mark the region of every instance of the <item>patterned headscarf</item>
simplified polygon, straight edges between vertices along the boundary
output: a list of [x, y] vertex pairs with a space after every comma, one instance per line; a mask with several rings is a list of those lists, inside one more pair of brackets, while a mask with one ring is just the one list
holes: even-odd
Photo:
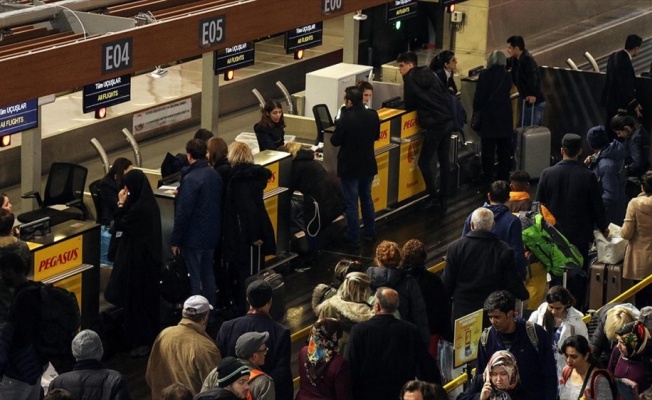
[[[514, 389], [518, 384], [520, 380], [518, 369], [515, 358], [510, 352], [504, 350], [496, 351], [489, 360], [483, 374], [484, 382], [490, 381], [490, 374], [493, 367], [503, 367], [507, 372], [509, 379], [509, 384], [506, 390]], [[502, 390], [497, 390], [500, 392], [495, 395], [492, 395], [491, 399], [498, 398], [511, 398], [505, 393], [501, 394]]]
[[339, 352], [339, 343], [343, 333], [342, 327], [339, 321], [333, 318], [324, 318], [316, 322], [312, 329], [308, 340], [307, 353], [307, 359], [305, 364], [307, 375], [312, 385], [316, 386], [317, 382], [323, 377], [327, 367], [333, 356]]
[[630, 358], [635, 356], [644, 352], [647, 346], [648, 341], [650, 338], [650, 332], [641, 321], [634, 321], [625, 325], [616, 331], [616, 335], [620, 336], [627, 350], [627, 357]]

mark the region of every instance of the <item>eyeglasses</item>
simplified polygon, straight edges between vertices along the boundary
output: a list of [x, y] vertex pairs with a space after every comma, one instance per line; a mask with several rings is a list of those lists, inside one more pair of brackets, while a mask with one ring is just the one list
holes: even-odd
[[259, 350], [254, 353], [260, 353], [267, 354], [269, 350], [269, 348], [264, 348], [266, 349]]

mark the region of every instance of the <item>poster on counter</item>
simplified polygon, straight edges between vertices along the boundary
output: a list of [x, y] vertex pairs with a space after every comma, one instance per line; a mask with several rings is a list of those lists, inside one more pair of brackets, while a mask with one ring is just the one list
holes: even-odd
[[476, 311], [454, 321], [454, 369], [477, 359], [478, 351], [478, 345], [482, 331], [483, 309]]
[[136, 135], [156, 129], [191, 119], [192, 102], [190, 97], [141, 111], [133, 115], [133, 128], [132, 132]]

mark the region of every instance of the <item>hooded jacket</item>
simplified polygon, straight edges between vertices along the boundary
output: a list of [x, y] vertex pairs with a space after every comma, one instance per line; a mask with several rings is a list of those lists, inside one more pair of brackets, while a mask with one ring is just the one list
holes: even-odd
[[355, 324], [369, 320], [375, 315], [372, 306], [367, 303], [360, 303], [343, 300], [338, 293], [325, 300], [314, 309], [319, 319], [326, 318], [336, 318], [341, 322], [344, 330], [340, 345], [341, 352], [345, 353], [348, 343], [348, 339], [351, 329]]
[[[573, 307], [569, 307], [566, 311], [567, 313], [566, 317], [562, 322], [558, 345], [559, 349], [562, 343], [569, 337], [573, 335], [578, 335], [583, 336], [588, 339], [588, 330], [586, 324], [582, 321], [583, 314]], [[543, 302], [530, 316], [529, 321], [544, 327], [544, 319], [548, 304], [547, 302]], [[554, 352], [557, 368], [557, 373], [558, 379], [562, 378], [561, 374], [563, 369], [567, 364], [564, 355]]]
[[[508, 206], [501, 204], [491, 204], [485, 203], [484, 207], [489, 209], [493, 212], [495, 224], [491, 231], [497, 235], [501, 240], [505, 242], [514, 250], [516, 270], [520, 279], [523, 281], [526, 279], [526, 269], [525, 250], [522, 239], [522, 226], [519, 218], [512, 214]], [[469, 214], [464, 224], [462, 238], [471, 231], [470, 223], [472, 214]]]
[[429, 326], [425, 303], [419, 286], [416, 280], [401, 269], [396, 268], [374, 267], [369, 267], [366, 272], [371, 278], [371, 285], [374, 290], [380, 287], [388, 287], [397, 291], [399, 295], [399, 311], [402, 319], [412, 323], [417, 326], [421, 338], [426, 346], [429, 344], [430, 338]]
[[599, 152], [595, 160], [588, 166], [596, 176], [602, 188], [602, 198], [605, 208], [607, 221], [621, 226], [627, 204], [627, 198], [625, 193], [626, 175], [625, 163], [626, 153], [624, 146], [619, 142], [614, 140]]
[[621, 232], [621, 236], [629, 241], [625, 254], [623, 269], [623, 277], [629, 279], [639, 280], [643, 279], [652, 273], [652, 197], [644, 192], [637, 197], [631, 200], [628, 206]]
[[131, 397], [128, 390], [126, 381], [119, 372], [110, 369], [104, 368], [98, 360], [90, 359], [78, 361], [74, 366], [73, 371], [59, 375], [49, 384], [49, 390], [58, 389], [64, 389], [71, 393], [75, 398], [93, 400], [129, 400]]
[[417, 114], [420, 127], [427, 130], [437, 127], [439, 125], [452, 121], [452, 112], [446, 97], [446, 89], [442, 83], [428, 67], [414, 67], [408, 73], [403, 76], [404, 86], [404, 90], [405, 106], [407, 111], [417, 110]]

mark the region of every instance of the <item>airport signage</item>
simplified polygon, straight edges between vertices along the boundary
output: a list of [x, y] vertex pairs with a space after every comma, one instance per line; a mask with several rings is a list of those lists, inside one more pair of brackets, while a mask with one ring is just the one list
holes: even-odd
[[255, 55], [253, 42], [247, 42], [213, 52], [215, 56], [214, 65], [214, 71], [216, 75], [228, 71], [246, 67], [254, 64]]
[[114, 73], [121, 70], [130, 69], [133, 64], [133, 38], [127, 38], [103, 44], [102, 47], [102, 63], [101, 68], [102, 74]]
[[0, 108], [0, 136], [4, 136], [10, 134], [20, 132], [34, 128], [38, 126], [38, 100], [36, 99], [27, 101]]
[[387, 4], [387, 22], [393, 22], [410, 18], [416, 16], [417, 10], [417, 0], [394, 0]]
[[87, 85], [84, 86], [83, 93], [83, 112], [86, 113], [125, 102], [130, 101], [131, 83], [131, 76], [128, 74], [126, 75]]
[[305, 49], [321, 45], [323, 36], [323, 22], [319, 22], [296, 28], [285, 33], [285, 45], [286, 53], [289, 54], [294, 53], [296, 50]]
[[343, 5], [343, 0], [323, 0], [322, 14], [325, 15], [338, 12], [343, 11], [344, 6]]
[[198, 32], [199, 34], [199, 48], [207, 48], [224, 42], [226, 38], [225, 33], [226, 27], [225, 14], [208, 19], [200, 20]]

